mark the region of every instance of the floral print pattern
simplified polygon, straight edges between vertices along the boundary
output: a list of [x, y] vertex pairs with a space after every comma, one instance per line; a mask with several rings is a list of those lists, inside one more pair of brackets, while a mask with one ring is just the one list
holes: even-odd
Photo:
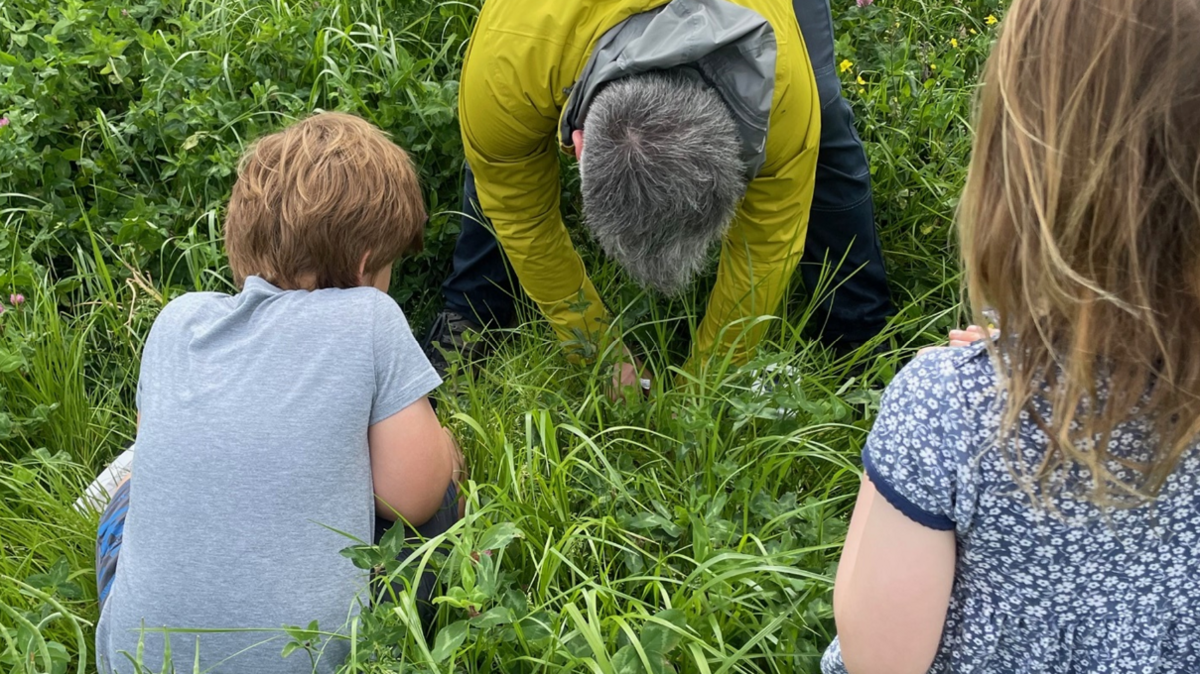
[[[984, 345], [932, 351], [916, 358], [890, 385], [863, 454], [865, 468], [883, 497], [915, 521], [935, 528], [954, 529], [957, 542], [956, 576], [941, 644], [930, 672], [964, 674], [1074, 674], [1200, 672], [1200, 456], [1194, 448], [1185, 455], [1155, 501], [1132, 509], [1101, 508], [1070, 490], [1053, 498], [1052, 507], [1036, 506], [1016, 480], [996, 441], [1002, 402], [995, 367]], [[1154, 438], [1145, 424], [1133, 420], [1115, 431], [1111, 443], [1118, 456], [1136, 461], [1149, 458]], [[1024, 462], [1041, 459], [1049, 440], [1026, 413], [1019, 428]], [[821, 661], [824, 674], [846, 673], [836, 639]], [[1065, 484], [1087, 484], [1086, 471], [1066, 468]], [[1037, 414], [1050, 419], [1050, 409], [1035, 401]]]

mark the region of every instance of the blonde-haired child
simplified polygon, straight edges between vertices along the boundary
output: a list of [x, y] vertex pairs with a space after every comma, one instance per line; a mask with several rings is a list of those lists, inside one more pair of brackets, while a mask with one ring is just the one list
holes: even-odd
[[1013, 0], [985, 73], [978, 106], [974, 154], [959, 219], [969, 293], [975, 307], [992, 306], [1000, 318], [996, 339], [922, 354], [891, 383], [863, 454], [864, 478], [836, 581], [834, 607], [839, 636], [822, 662], [825, 673], [980, 673], [1200, 672], [1200, 455], [1195, 438], [1200, 427], [1200, 27], [1200, 3], [1195, 0]]

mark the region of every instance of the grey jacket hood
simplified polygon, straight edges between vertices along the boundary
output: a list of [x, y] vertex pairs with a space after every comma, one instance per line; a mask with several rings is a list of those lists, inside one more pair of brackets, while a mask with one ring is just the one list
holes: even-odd
[[749, 179], [754, 179], [765, 163], [766, 142], [774, 92], [777, 52], [775, 32], [767, 20], [753, 10], [722, 0], [673, 0], [664, 6], [631, 17], [602, 35], [572, 90], [562, 116], [560, 132], [562, 143], [569, 145], [574, 131], [580, 129], [592, 101], [604, 84], [620, 78], [650, 71], [689, 66], [683, 69], [713, 86], [731, 110], [742, 140], [742, 158]]

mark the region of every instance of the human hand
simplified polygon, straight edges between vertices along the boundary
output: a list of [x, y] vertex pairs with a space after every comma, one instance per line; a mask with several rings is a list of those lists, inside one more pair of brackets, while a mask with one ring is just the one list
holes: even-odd
[[622, 399], [628, 389], [633, 388], [646, 395], [649, 391], [652, 383], [650, 378], [645, 372], [644, 367], [628, 349], [623, 347], [622, 351], [623, 359], [614, 366], [612, 380], [608, 394], [611, 401], [616, 401]]
[[949, 346], [956, 347], [967, 346], [974, 343], [997, 335], [998, 331], [994, 329], [990, 331], [978, 326], [972, 325], [964, 330], [951, 330], [948, 335], [949, 339]]
[[968, 346], [984, 339], [993, 338], [999, 334], [997, 329], [988, 330], [978, 326], [973, 325], [963, 330], [956, 329], [950, 331], [948, 336], [949, 342], [948, 346], [932, 346], [921, 349], [917, 354], [920, 355], [930, 351], [945, 348], [954, 348]]

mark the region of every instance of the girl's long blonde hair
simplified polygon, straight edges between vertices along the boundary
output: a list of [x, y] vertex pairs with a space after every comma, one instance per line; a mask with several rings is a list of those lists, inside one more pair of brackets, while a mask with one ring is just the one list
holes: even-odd
[[[1064, 468], [1085, 468], [1092, 479], [1086, 494], [1100, 504], [1133, 505], [1155, 496], [1200, 430], [1200, 0], [1013, 0], [986, 68], [977, 111], [977, 138], [960, 214], [960, 232], [972, 306], [992, 306], [999, 315], [1003, 336], [996, 344], [1007, 401], [999, 436], [1018, 470], [1040, 487], [1062, 488]], [[1112, 451], [1114, 431], [1134, 417], [1148, 420], [1155, 434], [1152, 454], [1136, 462]], [[1050, 439], [1045, 458], [1023, 468], [1016, 427], [1030, 413]], [[1052, 419], [1033, 413], [1033, 400], [1048, 402]]]

